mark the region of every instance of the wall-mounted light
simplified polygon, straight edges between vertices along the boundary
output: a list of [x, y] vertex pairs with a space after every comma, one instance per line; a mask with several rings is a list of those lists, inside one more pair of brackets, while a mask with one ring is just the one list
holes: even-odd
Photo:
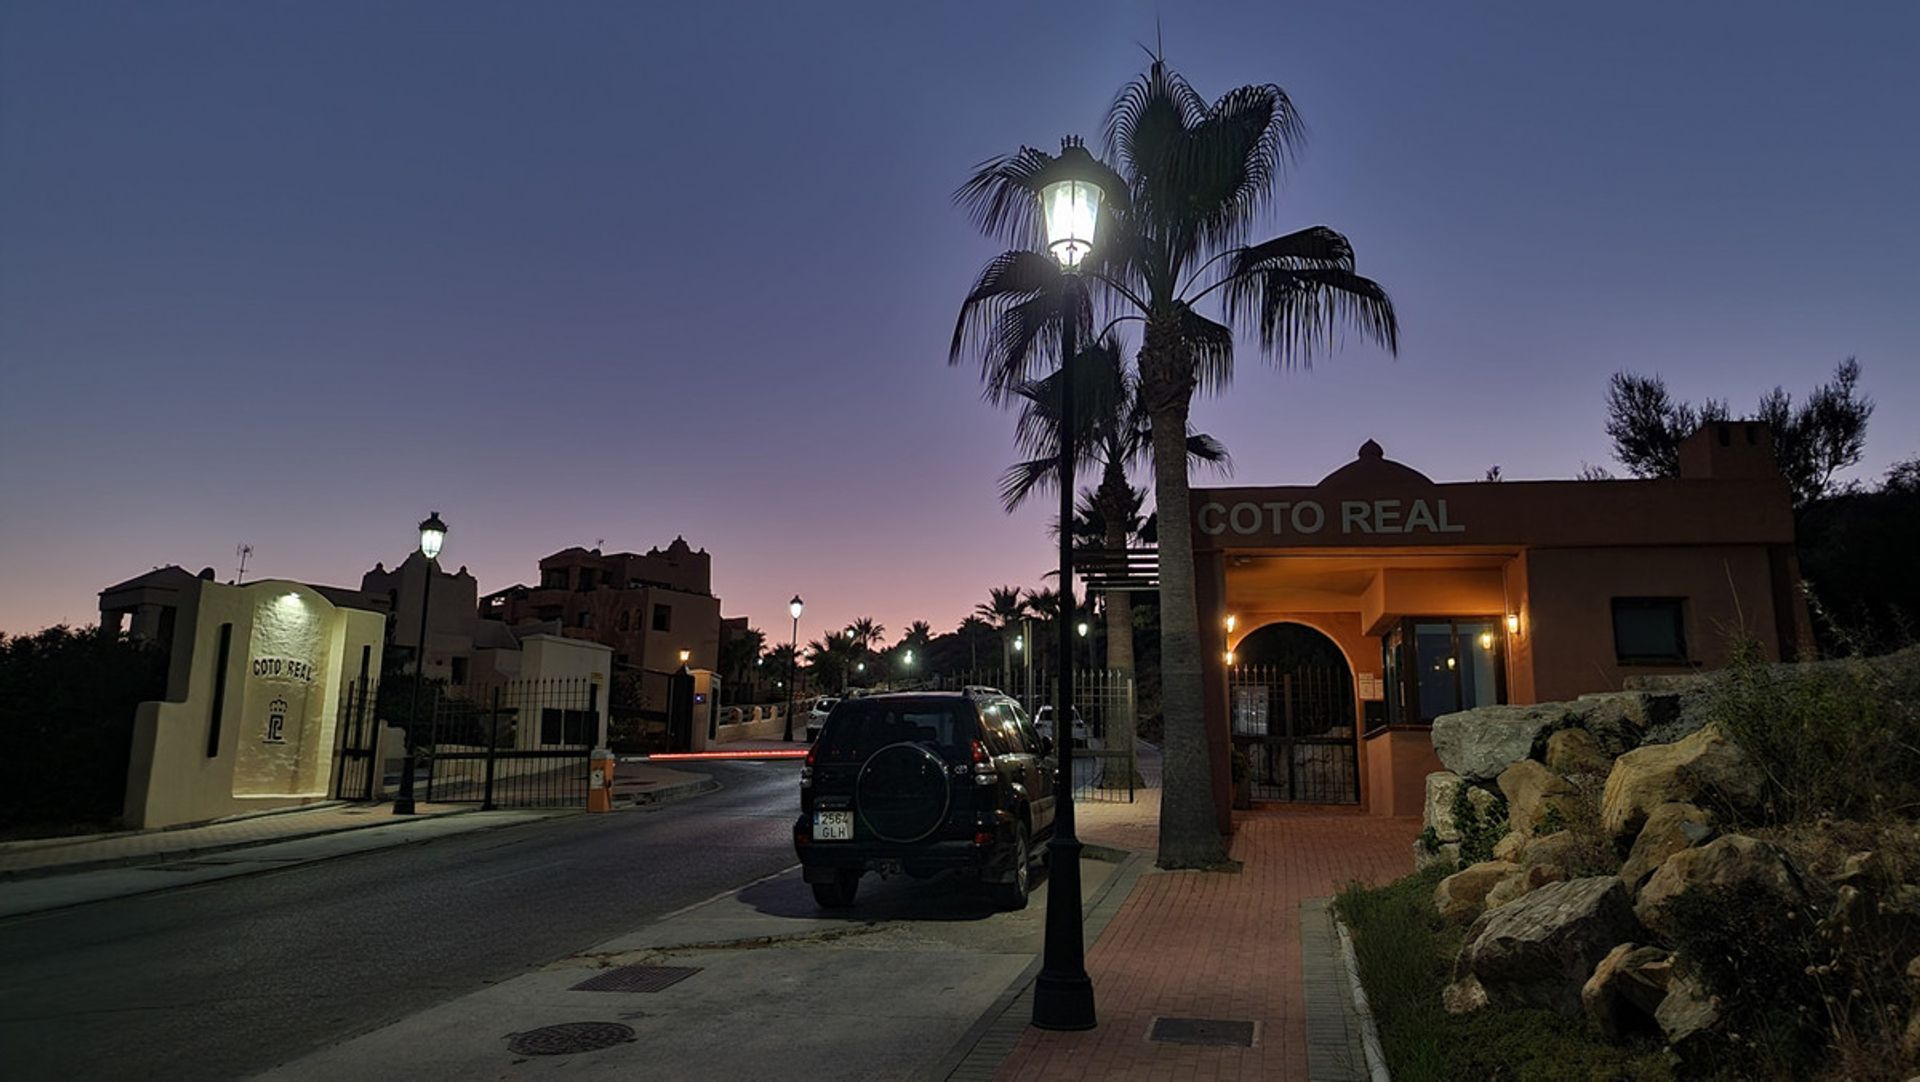
[[1481, 632], [1478, 637], [1479, 646], [1484, 650], [1492, 650], [1494, 638], [1492, 632]]
[[1225, 618], [1224, 625], [1228, 634], [1232, 634], [1236, 630], [1237, 624], [1237, 616], [1233, 615], [1229, 615]]
[[684, 665], [690, 661], [691, 654], [690, 650], [683, 649], [678, 652], [678, 657], [681, 664]]
[[1229, 650], [1224, 652], [1224, 660], [1227, 665], [1233, 665], [1236, 661], [1236, 655], [1234, 651]]
[[1520, 617], [1518, 613], [1512, 612], [1506, 614], [1505, 619], [1506, 629], [1509, 634], [1517, 635], [1520, 630]]

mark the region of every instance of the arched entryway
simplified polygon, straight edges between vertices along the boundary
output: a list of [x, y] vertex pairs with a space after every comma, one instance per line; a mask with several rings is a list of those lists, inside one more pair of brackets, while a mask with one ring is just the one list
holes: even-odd
[[1238, 642], [1228, 674], [1228, 706], [1233, 743], [1247, 756], [1251, 800], [1317, 803], [1355, 803], [1359, 802], [1353, 672], [1339, 646], [1324, 633], [1297, 622], [1275, 622], [1252, 631]]

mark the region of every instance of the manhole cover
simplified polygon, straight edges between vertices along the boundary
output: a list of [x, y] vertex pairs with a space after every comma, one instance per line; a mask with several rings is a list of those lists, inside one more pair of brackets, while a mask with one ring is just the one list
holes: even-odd
[[571, 990], [613, 992], [647, 993], [660, 991], [700, 971], [700, 967], [682, 967], [630, 965], [608, 970], [572, 986]]
[[1155, 1018], [1148, 1036], [1151, 1041], [1195, 1045], [1253, 1047], [1257, 1023], [1247, 1020], [1192, 1019], [1184, 1018]]
[[560, 1055], [598, 1050], [634, 1040], [634, 1029], [625, 1025], [607, 1022], [577, 1022], [553, 1025], [509, 1035], [509, 1051], [522, 1055]]

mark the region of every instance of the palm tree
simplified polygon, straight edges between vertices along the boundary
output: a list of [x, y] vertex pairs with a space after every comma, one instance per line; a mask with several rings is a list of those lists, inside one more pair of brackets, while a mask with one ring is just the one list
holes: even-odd
[[[1118, 344], [1110, 336], [1076, 355], [1072, 368], [1075, 385], [1077, 446], [1086, 450], [1079, 462], [1101, 476], [1097, 488], [1083, 497], [1076, 518], [1083, 516], [1098, 529], [1089, 536], [1077, 520], [1074, 526], [1078, 546], [1119, 551], [1139, 532], [1140, 512], [1145, 493], [1128, 482], [1128, 469], [1150, 458], [1151, 426], [1138, 394], [1138, 383], [1125, 370]], [[1058, 484], [1061, 372], [1057, 370], [1042, 379], [1021, 385], [1014, 392], [1023, 402], [1016, 428], [1016, 444], [1030, 457], [1010, 467], [1001, 480], [1003, 506], [1011, 513], [1029, 496]], [[1107, 668], [1131, 678], [1134, 667], [1130, 597], [1119, 591], [1119, 605], [1110, 594], [1106, 611]], [[1230, 459], [1223, 444], [1209, 435], [1189, 433], [1187, 443], [1190, 460], [1230, 469]]]
[[764, 635], [760, 630], [750, 628], [744, 631], [724, 638], [720, 650], [720, 667], [727, 680], [736, 686], [748, 683], [755, 674], [756, 663], [761, 660], [765, 642]]
[[[1156, 508], [1173, 525], [1160, 539], [1162, 665], [1165, 767], [1158, 864], [1170, 868], [1208, 867], [1226, 859], [1212, 800], [1212, 768], [1201, 705], [1201, 643], [1195, 595], [1186, 439], [1194, 391], [1223, 391], [1232, 377], [1234, 326], [1255, 331], [1263, 352], [1281, 366], [1307, 365], [1348, 327], [1390, 350], [1397, 349], [1397, 317], [1382, 286], [1356, 273], [1353, 247], [1335, 230], [1318, 225], [1250, 245], [1246, 239], [1273, 199], [1281, 170], [1304, 139], [1299, 117], [1282, 88], [1271, 84], [1239, 87], [1210, 104], [1157, 55], [1146, 72], [1123, 89], [1110, 109], [1106, 126], [1106, 204], [1094, 250], [1082, 268], [1090, 289], [1078, 293], [1050, 259], [1034, 250], [1007, 251], [989, 263], [963, 304], [950, 359], [957, 362], [970, 344], [977, 350], [989, 401], [1000, 402], [1057, 357], [1057, 329], [1063, 317], [1091, 330], [1093, 294], [1123, 322], [1140, 323], [1139, 396], [1150, 420]], [[956, 195], [982, 229], [1024, 246], [1038, 238], [1037, 192], [1054, 156], [1025, 148], [984, 164]], [[1222, 321], [1203, 314], [1200, 306], [1216, 293]]]
[[797, 652], [792, 644], [780, 644], [767, 650], [763, 658], [768, 666], [772, 666], [776, 681], [783, 681], [789, 678], [790, 673], [796, 680], [800, 672], [796, 666]]
[[953, 633], [968, 645], [971, 671], [978, 671], [978, 659], [977, 654], [979, 641], [993, 633], [993, 626], [986, 620], [977, 615], [969, 615], [962, 620]]
[[1003, 658], [1002, 675], [1003, 681], [1011, 671], [1011, 641], [1006, 634], [1014, 623], [1028, 615], [1025, 601], [1018, 586], [1004, 586], [989, 589], [989, 600], [976, 606], [974, 614], [989, 622], [1001, 632]]
[[869, 617], [861, 617], [848, 626], [849, 637], [855, 645], [865, 651], [877, 646], [882, 640], [885, 628]]
[[825, 638], [810, 641], [805, 648], [810, 669], [836, 676], [843, 694], [849, 686], [853, 674], [857, 650], [851, 639], [841, 634], [833, 634]]

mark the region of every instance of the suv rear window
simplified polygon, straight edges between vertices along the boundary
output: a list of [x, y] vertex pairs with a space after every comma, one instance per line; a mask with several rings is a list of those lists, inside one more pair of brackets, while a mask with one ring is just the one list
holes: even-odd
[[947, 750], [966, 749], [978, 733], [973, 705], [965, 700], [898, 700], [864, 699], [844, 701], [835, 709], [816, 747], [818, 753], [835, 758], [868, 754], [884, 746], [904, 741], [929, 743]]

